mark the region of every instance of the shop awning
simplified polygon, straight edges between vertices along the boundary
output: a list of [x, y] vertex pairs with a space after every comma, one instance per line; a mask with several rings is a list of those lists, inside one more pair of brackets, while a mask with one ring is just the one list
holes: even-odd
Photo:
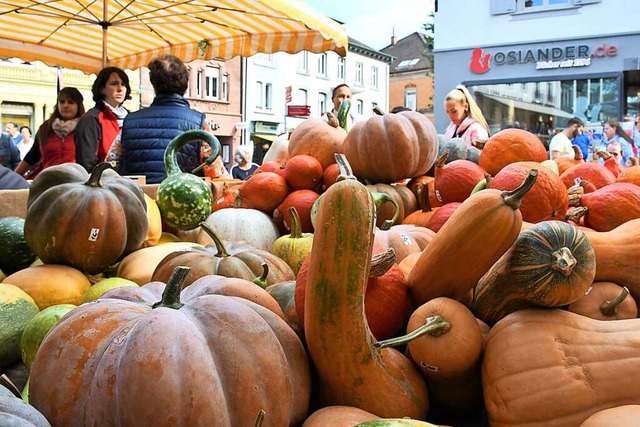
[[491, 95], [478, 91], [475, 93], [496, 101], [513, 108], [530, 111], [543, 114], [547, 114], [553, 116], [570, 118], [575, 116], [574, 115], [561, 109], [539, 104], [531, 103], [520, 100], [506, 98], [495, 95]]
[[269, 134], [255, 133], [253, 136], [270, 141], [273, 141], [278, 138], [278, 135], [273, 134]]

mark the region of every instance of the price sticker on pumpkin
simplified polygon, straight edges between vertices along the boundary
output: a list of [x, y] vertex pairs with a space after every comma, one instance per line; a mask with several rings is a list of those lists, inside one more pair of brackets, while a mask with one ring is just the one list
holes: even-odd
[[438, 201], [442, 203], [443, 201], [443, 200], [440, 194], [439, 190], [436, 189], [435, 192], [436, 197]]
[[589, 295], [591, 292], [593, 288], [591, 285], [585, 292], [585, 295]]
[[432, 372], [436, 373], [440, 370], [439, 369], [437, 366], [426, 364], [428, 363], [422, 362], [421, 361], [421, 366], [425, 369]]
[[575, 179], [574, 177], [574, 181], [575, 185], [580, 185], [581, 181], [581, 178], [580, 177], [576, 177]]
[[97, 241], [100, 230], [96, 228], [92, 228], [88, 240], [93, 242]]
[[411, 240], [409, 236], [405, 233], [400, 233], [400, 237], [402, 240], [404, 245], [411, 245]]

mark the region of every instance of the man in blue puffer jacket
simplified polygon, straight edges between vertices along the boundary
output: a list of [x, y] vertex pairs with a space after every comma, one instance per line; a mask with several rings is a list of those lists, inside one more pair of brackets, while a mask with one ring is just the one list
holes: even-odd
[[[174, 56], [166, 55], [154, 59], [148, 64], [150, 80], [155, 92], [154, 101], [149, 107], [127, 115], [122, 126], [122, 161], [120, 175], [145, 175], [147, 183], [160, 183], [166, 176], [164, 161], [164, 152], [170, 141], [182, 133], [188, 130], [205, 128], [205, 114], [191, 109], [187, 100], [183, 95], [188, 88], [189, 71], [182, 61]], [[200, 164], [200, 144], [189, 143], [177, 153], [177, 160], [180, 167], [184, 172], [190, 172]]]

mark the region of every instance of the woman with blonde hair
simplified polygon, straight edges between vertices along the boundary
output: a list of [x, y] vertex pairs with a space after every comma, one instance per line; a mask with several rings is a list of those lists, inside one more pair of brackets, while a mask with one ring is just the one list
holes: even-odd
[[453, 138], [455, 137], [464, 139], [469, 148], [475, 140], [485, 140], [489, 138], [488, 125], [479, 107], [465, 86], [459, 84], [445, 96], [444, 107], [447, 114], [451, 121], [444, 134], [445, 138]]

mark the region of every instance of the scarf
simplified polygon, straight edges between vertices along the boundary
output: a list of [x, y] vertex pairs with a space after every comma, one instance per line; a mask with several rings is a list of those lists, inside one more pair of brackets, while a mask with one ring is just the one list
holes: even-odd
[[64, 121], [58, 118], [55, 118], [52, 123], [51, 128], [59, 137], [64, 138], [71, 133], [75, 131], [79, 118]]
[[128, 111], [126, 108], [121, 105], [115, 108], [113, 107], [109, 104], [105, 102], [104, 105], [110, 109], [112, 113], [116, 116], [119, 128], [122, 128], [124, 118], [128, 115]]

